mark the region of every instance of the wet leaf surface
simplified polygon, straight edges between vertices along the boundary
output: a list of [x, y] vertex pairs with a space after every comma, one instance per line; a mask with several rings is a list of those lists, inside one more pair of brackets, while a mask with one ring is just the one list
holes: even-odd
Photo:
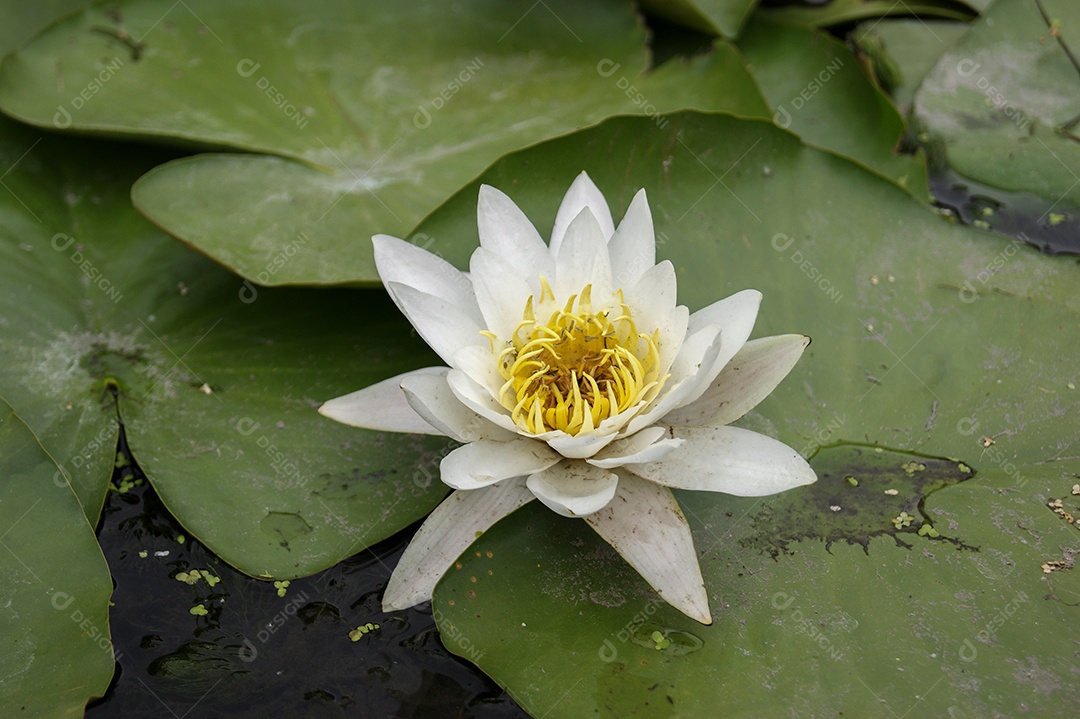
[[[646, 114], [688, 108], [768, 115], [753, 82], [732, 46], [721, 43], [710, 56], [666, 64], [647, 75], [646, 31], [628, 3], [613, 1], [581, 4], [567, 0], [536, 6], [481, 0], [451, 6], [439, 1], [403, 4], [339, 2], [299, 6], [283, 0], [271, 3], [136, 0], [89, 9], [50, 29], [0, 66], [0, 106], [11, 116], [42, 127], [245, 151], [188, 157], [151, 172], [134, 190], [136, 206], [158, 225], [260, 285], [377, 283], [369, 239], [375, 233], [406, 234], [432, 209], [504, 153], [595, 123], [612, 114]], [[259, 16], [259, 32], [251, 32], [251, 14]]]
[[113, 667], [113, 652], [109, 637], [108, 601], [112, 587], [104, 558], [74, 493], [60, 473], [58, 465], [8, 403], [0, 400], [0, 571], [4, 577], [3, 606], [0, 610], [0, 632], [5, 646], [0, 655], [0, 701], [7, 712], [28, 716], [81, 717], [87, 700], [105, 693]]
[[186, 529], [247, 574], [291, 578], [323, 569], [408, 525], [433, 508], [446, 491], [432, 480], [432, 467], [450, 447], [446, 440], [367, 432], [338, 425], [316, 414], [318, 403], [413, 367], [432, 363], [433, 357], [381, 291], [258, 290], [152, 227], [132, 209], [126, 197], [130, 184], [155, 157], [144, 151], [46, 138], [6, 121], [0, 127], [0, 157], [8, 169], [0, 202], [0, 309], [6, 329], [0, 337], [0, 384], [6, 399], [61, 465], [92, 523], [96, 521], [111, 473], [116, 440], [116, 408], [127, 422], [131, 447], [168, 507]]
[[[801, 361], [776, 391], [738, 424], [777, 437], [813, 459], [819, 483], [760, 500], [682, 491], [678, 497], [691, 524], [716, 621], [704, 628], [669, 607], [587, 526], [529, 505], [485, 533], [435, 589], [441, 627], [486, 652], [479, 664], [537, 716], [698, 716], [722, 709], [734, 716], [774, 715], [794, 708], [802, 716], [873, 715], [887, 709], [975, 717], [997, 710], [1061, 712], [1078, 698], [1069, 680], [1074, 645], [1065, 632], [1046, 637], [1043, 629], [1072, 621], [1072, 569], [1045, 574], [1041, 565], [1076, 543], [1076, 529], [1045, 504], [1076, 483], [1075, 433], [1062, 432], [1062, 419], [1080, 409], [1073, 356], [1080, 306], [1074, 261], [1044, 257], [1028, 247], [951, 224], [886, 181], [762, 123], [688, 113], [670, 117], [669, 127], [655, 130], [628, 118], [509, 157], [480, 179], [510, 193], [542, 228], [559, 189], [524, 186], [525, 173], [557, 176], [571, 164], [608, 168], [593, 175], [619, 217], [634, 188], [645, 186], [656, 220], [661, 254], [678, 270], [680, 299], [694, 309], [747, 286], [765, 295], [755, 337], [800, 330], [814, 339]], [[419, 229], [429, 237], [468, 232], [470, 186]], [[662, 651], [671, 632], [685, 632], [703, 641], [701, 650], [678, 657]]]
[[[1018, 0], [999, 1], [940, 59], [932, 72], [926, 76], [915, 97], [915, 114], [921, 129], [957, 178], [947, 178], [951, 186], [971, 184], [968, 194], [983, 196], [992, 214], [1006, 208], [1023, 217], [1013, 222], [1021, 239], [1029, 228], [1031, 243], [1053, 252], [1080, 253], [1080, 138], [1072, 122], [1080, 113], [1080, 67], [1075, 65], [1044, 21], [1035, 3]], [[1048, 0], [1044, 4], [1050, 20], [1058, 23], [1056, 32], [1067, 45], [1080, 46], [1080, 6]]]

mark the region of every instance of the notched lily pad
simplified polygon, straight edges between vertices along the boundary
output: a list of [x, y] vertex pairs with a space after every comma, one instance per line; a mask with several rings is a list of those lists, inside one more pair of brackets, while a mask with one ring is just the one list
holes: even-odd
[[[972, 224], [1010, 233], [1049, 252], [1080, 252], [1080, 234], [1075, 218], [1080, 209], [1076, 168], [1080, 162], [1080, 138], [1076, 128], [1080, 110], [1077, 91], [1080, 69], [1071, 50], [1080, 39], [1080, 5], [1062, 0], [1045, 0], [1039, 5], [1028, 0], [999, 0], [960, 40], [943, 55], [916, 92], [913, 111], [922, 142], [929, 142], [963, 181], [947, 183], [969, 185], [971, 195], [986, 195], [1015, 214], [998, 223], [988, 218], [973, 218]], [[968, 204], [954, 189], [947, 201], [954, 206]]]
[[823, 539], [827, 551], [832, 544], [841, 541], [860, 546], [869, 554], [869, 539], [879, 536], [891, 535], [899, 547], [912, 547], [900, 535], [940, 536], [923, 510], [923, 503], [929, 494], [973, 477], [975, 472], [969, 465], [957, 460], [924, 456], [862, 445], [840, 444], [821, 449], [811, 461], [819, 480], [811, 485], [770, 498], [750, 521], [753, 533], [739, 541], [743, 547], [759, 549], [775, 558], [782, 554], [792, 553], [788, 546], [793, 542], [809, 539]]
[[[367, 238], [376, 233], [405, 234], [447, 197], [504, 154], [623, 113], [650, 116], [687, 107], [767, 117], [769, 113], [735, 48], [719, 42], [709, 55], [684, 62], [669, 62], [648, 74], [647, 30], [627, 2], [583, 3], [554, 0], [533, 7], [477, 0], [449, 4], [433, 0], [409, 3], [347, 2], [308, 3], [300, 13], [293, 3], [276, 0], [259, 4], [258, 32], [252, 32], [250, 13], [207, 0], [130, 0], [86, 9], [56, 23], [0, 65], [0, 106], [8, 115], [41, 127], [255, 152], [198, 155], [162, 166], [140, 180], [131, 193], [136, 207], [160, 226], [255, 283], [266, 285], [377, 283], [378, 277]], [[447, 255], [464, 250], [447, 237], [438, 250]]]
[[[370, 474], [391, 469], [411, 473], [417, 457], [433, 457], [446, 441], [368, 432], [339, 425], [316, 414], [319, 402], [433, 361], [431, 353], [384, 294], [255, 289], [147, 224], [130, 206], [130, 183], [156, 159], [153, 150], [40, 137], [8, 121], [0, 121], [0, 166], [7, 168], [0, 197], [0, 382], [4, 396], [57, 463], [54, 483], [73, 487], [90, 523], [95, 524], [112, 474], [120, 412], [134, 456], [185, 531], [249, 574], [291, 578], [317, 571], [417, 520], [435, 506], [444, 494], [441, 484], [385, 483], [370, 497], [314, 495], [320, 475], [339, 475], [359, 466]], [[285, 522], [283, 516], [263, 522], [269, 510], [304, 519]], [[52, 227], [35, 221], [48, 215]]]

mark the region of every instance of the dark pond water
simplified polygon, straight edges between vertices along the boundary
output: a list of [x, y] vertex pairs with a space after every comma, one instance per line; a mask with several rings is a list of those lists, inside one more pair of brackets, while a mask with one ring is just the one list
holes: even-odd
[[[107, 695], [87, 708], [88, 719], [115, 717], [474, 717], [478, 719], [508, 719], [528, 716], [500, 688], [475, 667], [445, 650], [428, 607], [386, 614], [378, 608], [385, 583], [415, 528], [408, 530], [317, 575], [293, 581], [281, 588], [239, 574], [190, 536], [178, 541], [184, 530], [167, 511], [136, 465], [117, 468], [113, 482], [127, 491], [110, 491], [97, 535], [116, 584], [109, 618], [119, 667]], [[120, 464], [126, 464], [126, 447], [121, 436]]]

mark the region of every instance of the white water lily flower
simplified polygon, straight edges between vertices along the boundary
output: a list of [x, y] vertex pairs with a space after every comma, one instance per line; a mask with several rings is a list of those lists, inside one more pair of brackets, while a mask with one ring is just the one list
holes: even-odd
[[382, 604], [387, 612], [429, 600], [439, 578], [476, 537], [506, 515], [535, 498], [561, 515], [583, 518], [671, 604], [705, 625], [712, 620], [691, 531], [670, 488], [716, 491], [741, 496], [768, 495], [816, 481], [815, 473], [797, 452], [772, 438], [729, 425], [766, 397], [789, 372], [810, 340], [798, 334], [747, 340], [757, 315], [761, 293], [747, 289], [693, 313], [676, 303], [676, 275], [670, 261], [656, 262], [653, 224], [644, 189], [637, 193], [617, 229], [599, 188], [583, 172], [572, 184], [559, 209], [548, 245], [508, 196], [489, 186], [480, 187], [478, 210], [479, 247], [471, 257], [469, 274], [403, 240], [383, 235], [373, 237], [376, 265], [387, 290], [418, 332], [449, 366], [415, 370], [323, 404], [320, 413], [349, 425], [379, 430], [444, 435], [464, 444], [441, 461], [441, 479], [455, 490], [424, 522], [391, 577]]

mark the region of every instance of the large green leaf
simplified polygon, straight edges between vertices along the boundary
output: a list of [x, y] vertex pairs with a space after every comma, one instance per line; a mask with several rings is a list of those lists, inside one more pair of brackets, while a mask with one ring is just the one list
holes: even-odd
[[933, 69], [941, 55], [971, 28], [969, 24], [955, 22], [912, 19], [877, 19], [861, 24], [853, 30], [850, 37], [862, 53], [863, 62], [893, 99], [900, 112], [906, 116], [911, 109], [915, 93], [925, 76]]
[[668, 20], [702, 32], [721, 35], [733, 38], [738, 36], [744, 24], [757, 4], [757, 0], [643, 0], [642, 5], [644, 9]]
[[8, 0], [0, 5], [0, 57], [25, 43], [38, 31], [42, 30], [51, 21], [63, 14], [77, 9], [88, 4], [88, 0]]
[[[622, 119], [509, 156], [479, 180], [506, 189], [541, 227], [549, 223], [561, 193], [556, 179], [587, 168], [620, 215], [638, 186], [648, 189], [661, 247], [679, 271], [680, 299], [693, 309], [748, 286], [765, 293], [755, 335], [804, 332], [814, 340], [792, 375], [741, 423], [814, 456], [819, 484], [761, 500], [686, 492], [679, 495], [693, 526], [716, 622], [701, 627], [668, 607], [587, 527], [530, 505], [482, 536], [436, 589], [434, 606], [449, 647], [482, 666], [536, 716], [775, 716], [795, 709], [800, 716], [877, 716], [885, 712], [975, 717], [997, 712], [1062, 714], [1079, 699], [1071, 674], [1075, 646], [1065, 627], [1079, 588], [1072, 569], [1045, 575], [1042, 562], [1070, 562], [1077, 530], [1045, 505], [1058, 497], [1075, 516], [1079, 395], [1076, 359], [1080, 298], [1076, 263], [1043, 256], [1026, 246], [949, 224], [889, 183], [842, 159], [802, 145], [795, 138], [766, 123], [690, 113], [671, 116], [666, 130], [636, 119]], [[431, 237], [470, 232], [473, 187], [465, 188], [418, 229]]]
[[[925, 79], [915, 98], [915, 113], [930, 134], [943, 142], [948, 164], [961, 175], [1002, 190], [1032, 192], [1046, 199], [1044, 210], [1072, 215], [1074, 232], [1080, 221], [1080, 132], [1062, 126], [1080, 115], [1080, 71], [1051, 35], [1035, 4], [1029, 0], [999, 0], [975, 26], [939, 60], [935, 69]], [[1064, 0], [1045, 0], [1043, 4], [1052, 20], [1059, 22], [1060, 35], [1074, 47], [1080, 44], [1080, 5]], [[1038, 219], [1049, 223], [1048, 213]]]
[[0, 124], [0, 162], [5, 169], [0, 202], [0, 391], [64, 469], [57, 481], [69, 476], [90, 521], [97, 521], [116, 447], [116, 402], [127, 425], [129, 444], [163, 500], [184, 526], [227, 561], [251, 575], [296, 576], [319, 570], [400, 529], [427, 513], [445, 491], [430, 475], [447, 441], [367, 432], [336, 424], [315, 413], [319, 402], [415, 367], [433, 364], [435, 359], [382, 292], [256, 289], [152, 227], [127, 203], [128, 186], [154, 159], [142, 148], [103, 147], [39, 137], [6, 121]]
[[794, 3], [788, 6], [767, 10], [766, 14], [771, 18], [816, 27], [831, 27], [873, 18], [900, 16], [915, 16], [953, 20], [969, 20], [976, 10], [980, 10], [994, 0], [969, 0], [965, 3], [942, 0], [926, 0], [910, 2], [887, 0], [833, 0], [827, 3], [813, 6]]
[[929, 194], [923, 157], [899, 154], [898, 146], [905, 131], [904, 122], [888, 98], [868, 80], [850, 50], [842, 43], [823, 33], [802, 27], [756, 18], [747, 28], [739, 44], [769, 103], [775, 110], [774, 119], [782, 127], [789, 128], [809, 143], [851, 158], [905, 188], [915, 197], [926, 200]]
[[[159, 169], [136, 187], [135, 204], [157, 224], [258, 284], [376, 282], [369, 238], [374, 233], [405, 234], [434, 207], [504, 153], [625, 112], [650, 115], [678, 108], [717, 109], [764, 117], [768, 112], [734, 49], [721, 43], [709, 56], [668, 64], [647, 75], [646, 31], [629, 4], [618, 0], [588, 3], [565, 0], [536, 4], [481, 0], [453, 4], [432, 0], [420, 3], [332, 2], [299, 5], [289, 2], [135, 0], [86, 11], [55, 26], [5, 61], [0, 71], [0, 107], [17, 118], [46, 127], [178, 141], [271, 153], [199, 156]], [[288, 264], [274, 265], [274, 258], [302, 232], [309, 240]]]
[[0, 634], [3, 638], [3, 650], [0, 654], [0, 702], [9, 716], [46, 717], [81, 717], [87, 700], [105, 693], [113, 672], [114, 658], [109, 636], [107, 609], [112, 587], [109, 572], [94, 535], [70, 487], [62, 480], [55, 482], [58, 466], [8, 404], [0, 399], [0, 569], [5, 581], [3, 609], [0, 613]]

